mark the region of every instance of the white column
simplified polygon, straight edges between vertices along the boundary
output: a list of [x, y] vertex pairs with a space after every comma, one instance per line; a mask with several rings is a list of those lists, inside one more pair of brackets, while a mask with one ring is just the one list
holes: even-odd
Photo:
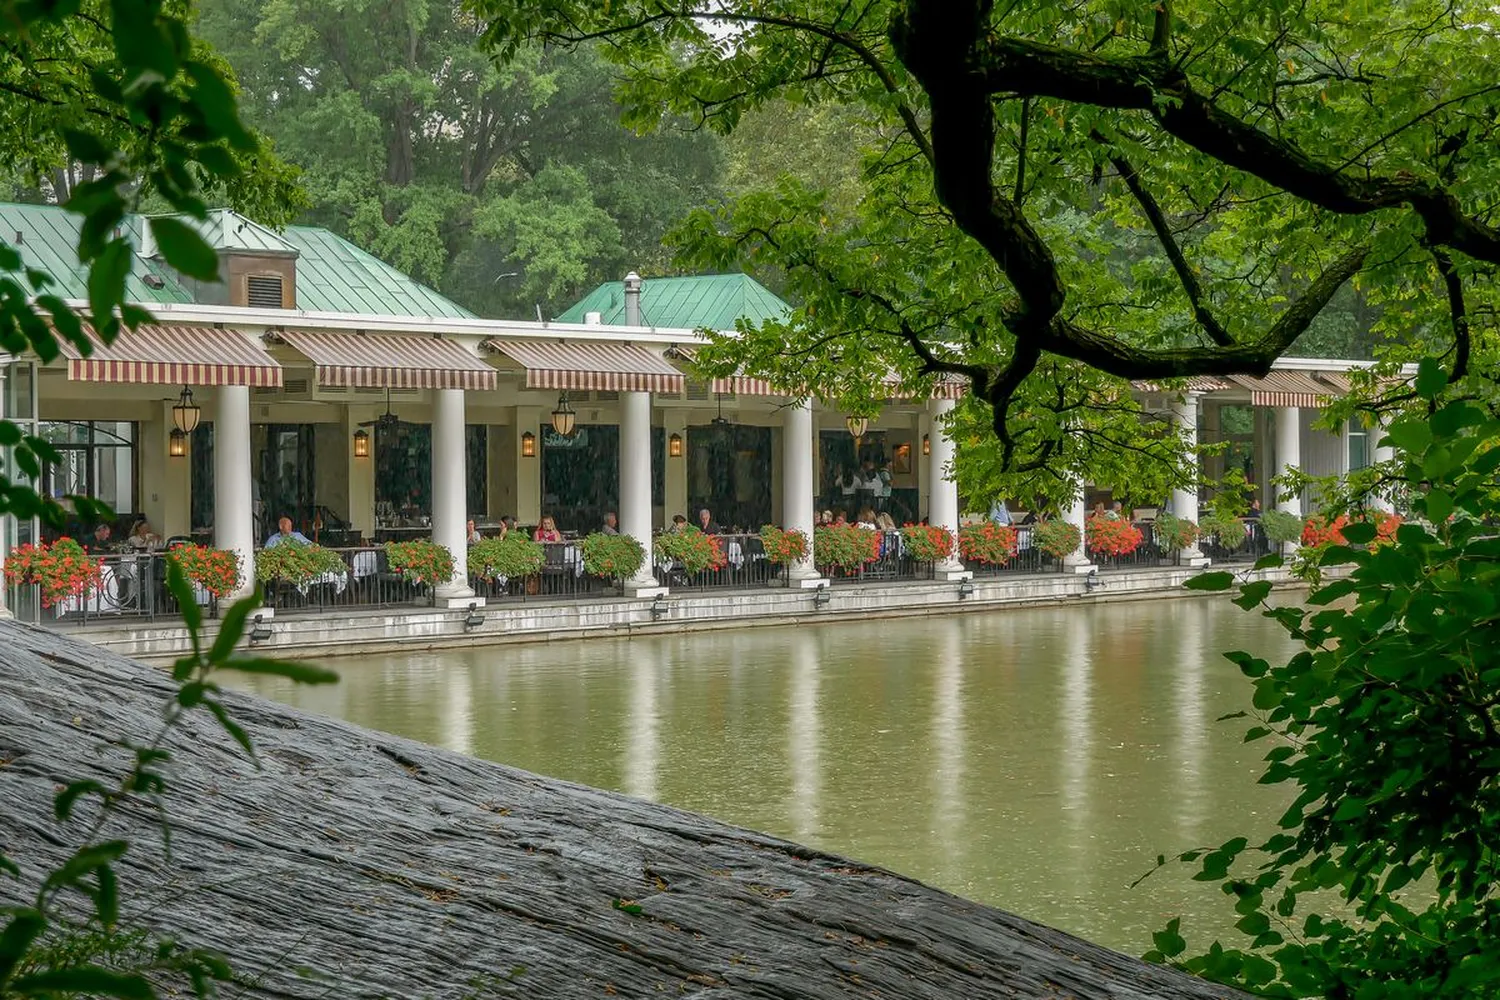
[[[1174, 422], [1179, 438], [1192, 456], [1194, 475], [1186, 488], [1174, 488], [1172, 492], [1173, 511], [1176, 517], [1197, 523], [1199, 517], [1198, 502], [1199, 458], [1196, 452], [1198, 441], [1197, 426], [1198, 404], [1198, 393], [1186, 393], [1172, 404]], [[1206, 565], [1208, 561], [1194, 542], [1181, 551], [1181, 561], [1190, 566]]]
[[1078, 548], [1063, 559], [1063, 572], [1085, 574], [1096, 569], [1088, 557], [1086, 547], [1086, 530], [1087, 510], [1085, 500], [1085, 484], [1080, 481], [1071, 502], [1063, 511], [1064, 520], [1079, 529], [1079, 541]]
[[651, 497], [651, 417], [650, 394], [646, 392], [621, 392], [620, 397], [620, 439], [619, 462], [620, 508], [618, 515], [620, 532], [638, 540], [644, 549], [645, 559], [635, 576], [625, 582], [625, 591], [628, 596], [653, 597], [666, 592], [657, 582], [652, 572]]
[[[1278, 407], [1275, 411], [1275, 451], [1277, 474], [1281, 475], [1300, 466], [1300, 412], [1298, 407]], [[1281, 488], [1277, 487], [1277, 508], [1300, 517], [1302, 513], [1300, 495], [1294, 495], [1281, 499]]]
[[460, 389], [437, 389], [433, 391], [431, 468], [432, 484], [432, 542], [450, 550], [454, 558], [453, 576], [449, 581], [434, 588], [436, 601], [451, 606], [472, 600], [479, 603], [467, 581], [465, 521], [466, 517], [466, 484], [465, 407], [464, 391]]
[[813, 420], [811, 400], [804, 401], [786, 406], [783, 412], [784, 420], [782, 454], [782, 509], [785, 529], [801, 531], [808, 540], [809, 549], [806, 558], [788, 566], [788, 584], [793, 587], [816, 587], [827, 583], [815, 569], [811, 547], [814, 533]]
[[216, 548], [236, 551], [240, 558], [241, 588], [234, 593], [235, 598], [253, 590], [255, 577], [251, 474], [250, 394], [248, 386], [222, 386], [218, 388], [214, 424], [214, 519]]
[[[1386, 437], [1390, 420], [1388, 415], [1382, 414], [1371, 432], [1374, 440], [1373, 461], [1377, 466], [1394, 461], [1396, 454], [1393, 446], [1379, 443]], [[1395, 506], [1391, 498], [1390, 487], [1386, 487], [1372, 497], [1372, 505], [1375, 509], [1389, 513], [1394, 512]]]
[[[953, 399], [935, 398], [929, 402], [931, 451], [929, 457], [928, 477], [931, 484], [929, 500], [929, 524], [949, 529], [956, 541], [959, 525], [958, 492], [951, 470], [955, 450], [953, 440], [945, 418], [956, 405]], [[958, 557], [956, 549], [948, 559], [934, 566], [934, 578], [941, 580], [970, 579], [973, 573], [966, 571]]]

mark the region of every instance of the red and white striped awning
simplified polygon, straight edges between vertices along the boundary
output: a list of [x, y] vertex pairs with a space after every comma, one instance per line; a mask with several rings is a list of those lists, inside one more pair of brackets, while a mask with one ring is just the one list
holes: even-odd
[[496, 388], [498, 377], [496, 370], [459, 344], [439, 337], [408, 334], [367, 334], [339, 331], [287, 331], [268, 335], [307, 357], [314, 365], [318, 385], [363, 388], [438, 389], [488, 390]]
[[[930, 393], [930, 398], [951, 399], [960, 399], [969, 388], [968, 378], [952, 373], [945, 372], [939, 374]], [[900, 389], [901, 381], [896, 375], [892, 374], [885, 379], [883, 384], [891, 394], [891, 398], [909, 399], [914, 397]]]
[[[1181, 391], [1197, 393], [1205, 393], [1225, 390], [1232, 387], [1230, 383], [1222, 379], [1208, 376], [1189, 376], [1184, 380], [1185, 388]], [[1165, 389], [1160, 382], [1134, 381], [1131, 386], [1138, 391], [1145, 393], [1160, 393], [1170, 391]]]
[[1250, 391], [1252, 405], [1275, 407], [1296, 407], [1319, 408], [1329, 399], [1340, 394], [1334, 387], [1316, 381], [1308, 373], [1297, 371], [1274, 370], [1261, 377], [1238, 375], [1227, 376], [1232, 383]]
[[93, 352], [85, 358], [75, 344], [59, 339], [59, 348], [68, 361], [68, 380], [116, 383], [180, 385], [241, 385], [255, 387], [278, 387], [282, 385], [282, 367], [255, 341], [232, 330], [198, 326], [141, 325], [134, 330], [122, 327], [114, 342], [104, 345], [90, 326], [84, 329], [93, 344]]
[[[778, 396], [787, 394], [779, 392], [765, 379], [739, 375], [710, 379], [710, 392], [717, 394], [733, 394], [737, 396]], [[678, 346], [671, 349], [671, 353], [687, 362], [691, 367], [696, 357], [696, 349], [688, 346]]]
[[492, 339], [485, 342], [486, 348], [501, 354], [525, 368], [525, 387], [531, 389], [681, 393], [684, 387], [684, 376], [660, 355], [646, 347], [625, 343], [594, 341], [555, 342]]

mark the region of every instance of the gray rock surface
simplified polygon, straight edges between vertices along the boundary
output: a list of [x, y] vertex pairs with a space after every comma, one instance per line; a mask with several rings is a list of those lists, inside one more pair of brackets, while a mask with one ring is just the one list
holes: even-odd
[[[252, 985], [240, 995], [271, 998], [693, 997], [802, 998], [1226, 998], [1238, 995], [881, 870], [685, 812], [543, 777], [313, 716], [258, 699], [231, 695], [227, 699], [259, 749], [259, 771], [206, 715], [195, 715], [172, 736], [171, 857], [164, 855], [153, 807], [132, 805], [104, 834], [134, 840], [121, 871], [126, 917], [176, 932], [183, 942], [221, 949]], [[120, 738], [143, 741], [155, 735], [171, 686], [164, 674], [73, 640], [25, 626], [0, 623], [0, 844], [25, 867], [29, 881], [76, 843], [85, 823], [59, 827], [50, 816], [56, 785], [81, 776], [118, 776], [128, 764]], [[0, 902], [19, 890], [0, 878]], [[619, 899], [639, 903], [639, 914], [616, 908]]]

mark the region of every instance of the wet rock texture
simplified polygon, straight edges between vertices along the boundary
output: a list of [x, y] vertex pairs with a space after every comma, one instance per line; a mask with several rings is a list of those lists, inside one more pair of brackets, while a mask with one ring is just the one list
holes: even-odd
[[[205, 714], [171, 734], [170, 855], [165, 853], [153, 805], [132, 805], [103, 832], [135, 842], [121, 869], [126, 918], [172, 931], [183, 941], [224, 951], [249, 985], [242, 995], [271, 998], [698, 997], [795, 998], [1223, 998], [1240, 996], [872, 867], [680, 811], [462, 756], [247, 697], [227, 697], [260, 752], [258, 770]], [[75, 846], [91, 816], [61, 828], [50, 819], [56, 785], [78, 777], [119, 778], [129, 759], [119, 740], [151, 741], [172, 688], [163, 673], [38, 628], [0, 624], [0, 844], [24, 866], [31, 887], [39, 870]], [[0, 902], [13, 902], [17, 884], [0, 879]]]

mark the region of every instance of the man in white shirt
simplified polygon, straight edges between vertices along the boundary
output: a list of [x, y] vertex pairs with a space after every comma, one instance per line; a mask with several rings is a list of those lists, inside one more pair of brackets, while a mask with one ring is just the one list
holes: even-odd
[[293, 530], [292, 520], [286, 516], [282, 516], [278, 521], [278, 532], [270, 536], [265, 543], [264, 548], [272, 548], [285, 542], [295, 542], [301, 544], [310, 544], [309, 540], [299, 532]]

